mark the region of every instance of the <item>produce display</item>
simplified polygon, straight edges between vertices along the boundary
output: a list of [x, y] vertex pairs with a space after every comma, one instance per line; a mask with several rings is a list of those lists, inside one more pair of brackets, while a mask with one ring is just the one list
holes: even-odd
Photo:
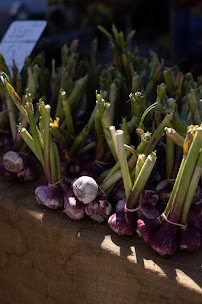
[[73, 40], [70, 46], [64, 45], [61, 51], [60, 65], [53, 58], [51, 70], [46, 66], [44, 54], [40, 53], [33, 58], [26, 59], [22, 73], [18, 72], [14, 61], [11, 74], [2, 55], [0, 53], [0, 69], [2, 73], [0, 84], [1, 111], [0, 116], [0, 144], [4, 152], [0, 168], [1, 180], [13, 180], [20, 179], [24, 182], [37, 178], [40, 166], [44, 173], [44, 183], [33, 190], [38, 203], [52, 209], [62, 209], [70, 219], [78, 221], [88, 217], [99, 223], [105, 222], [118, 235], [130, 235], [137, 233], [157, 252], [162, 255], [172, 255], [180, 251], [193, 251], [198, 249], [202, 242], [202, 75], [195, 79], [191, 73], [182, 73], [177, 66], [166, 67], [154, 52], [150, 50], [150, 60], [141, 56], [137, 46], [133, 51], [129, 51], [129, 45], [136, 31], [130, 32], [126, 38], [113, 24], [111, 33], [101, 26], [97, 28], [108, 37], [114, 60], [101, 66], [96, 63], [98, 43], [96, 38], [92, 41], [90, 61], [78, 55], [78, 40]]

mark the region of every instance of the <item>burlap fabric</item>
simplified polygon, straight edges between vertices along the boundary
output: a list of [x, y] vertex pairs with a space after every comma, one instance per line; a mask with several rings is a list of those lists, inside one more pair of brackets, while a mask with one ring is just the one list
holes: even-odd
[[0, 304], [112, 304], [133, 304], [137, 303], [150, 304], [155, 303], [196, 304], [202, 303], [202, 249], [192, 253], [180, 253], [173, 257], [163, 258], [156, 253], [140, 238], [136, 235], [129, 237], [121, 237], [112, 232], [106, 224], [98, 224], [87, 218], [79, 223], [71, 220], [61, 210], [57, 211], [51, 210], [37, 204], [34, 197], [34, 189], [40, 182], [21, 183], [1, 182], [0, 187]]

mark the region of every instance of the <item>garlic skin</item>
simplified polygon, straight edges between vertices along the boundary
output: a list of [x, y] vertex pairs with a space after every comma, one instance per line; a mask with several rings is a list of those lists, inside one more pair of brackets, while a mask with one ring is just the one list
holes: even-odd
[[40, 185], [42, 186], [38, 186], [35, 191], [35, 197], [38, 203], [43, 205], [51, 209], [61, 209], [63, 206], [63, 198], [61, 193], [58, 187], [53, 187], [49, 185]]
[[36, 166], [31, 159], [27, 159], [24, 161], [24, 165], [23, 170], [17, 173], [17, 177], [20, 178], [25, 181], [31, 181], [35, 179], [37, 175], [37, 170]]
[[102, 196], [89, 203], [85, 208], [85, 212], [90, 218], [99, 223], [102, 223], [103, 221], [108, 219], [111, 214], [113, 209], [111, 204], [108, 201], [106, 197]]
[[74, 196], [70, 196], [64, 195], [64, 208], [63, 212], [67, 214], [70, 218], [77, 221], [82, 219], [86, 216], [85, 211], [85, 205], [81, 202], [75, 197]]
[[19, 153], [12, 151], [8, 151], [8, 152], [4, 154], [3, 158], [3, 162], [5, 169], [9, 171], [14, 173], [18, 173], [18, 172], [22, 171], [24, 165], [23, 164], [23, 159], [19, 154]]
[[73, 184], [73, 189], [74, 193], [79, 200], [85, 204], [88, 204], [93, 201], [96, 197], [98, 193], [98, 186], [96, 182], [92, 177], [86, 176], [81, 176], [81, 177], [75, 180]]

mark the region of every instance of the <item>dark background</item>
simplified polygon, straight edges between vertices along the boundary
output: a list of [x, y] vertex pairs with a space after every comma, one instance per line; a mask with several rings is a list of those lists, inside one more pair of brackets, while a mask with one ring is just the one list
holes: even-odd
[[80, 48], [79, 50], [81, 55], [88, 56], [92, 39], [97, 35], [99, 44], [98, 62], [103, 63], [107, 62], [111, 55], [108, 42], [104, 35], [97, 30], [97, 25], [100, 24], [106, 27], [110, 31], [113, 23], [126, 34], [135, 28], [136, 32], [131, 48], [138, 45], [142, 56], [148, 57], [150, 49], [154, 50], [160, 57], [164, 58], [166, 66], [178, 64], [183, 72], [191, 71], [197, 74], [201, 74], [202, 68], [202, 0], [158, 0], [154, 1], [146, 0], [99, 0], [101, 1], [81, 0], [37, 0], [33, 1], [29, 0], [19, 1], [7, 0], [9, 1], [0, 0], [0, 39], [2, 38], [10, 23], [15, 20], [38, 19], [45, 19], [49, 22], [40, 42], [47, 51], [47, 57], [57, 56], [62, 45], [66, 43], [70, 43], [73, 39], [78, 38], [80, 42]]

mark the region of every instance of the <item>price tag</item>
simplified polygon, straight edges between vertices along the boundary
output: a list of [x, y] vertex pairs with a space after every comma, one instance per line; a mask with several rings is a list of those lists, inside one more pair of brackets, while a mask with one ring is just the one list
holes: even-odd
[[2, 54], [10, 71], [12, 71], [13, 63], [13, 58], [20, 74], [24, 65], [24, 61], [26, 57], [30, 55], [34, 48], [37, 42], [45, 28], [47, 23], [46, 21], [14, 21], [10, 26], [4, 36], [1, 42], [0, 47], [0, 51]]

